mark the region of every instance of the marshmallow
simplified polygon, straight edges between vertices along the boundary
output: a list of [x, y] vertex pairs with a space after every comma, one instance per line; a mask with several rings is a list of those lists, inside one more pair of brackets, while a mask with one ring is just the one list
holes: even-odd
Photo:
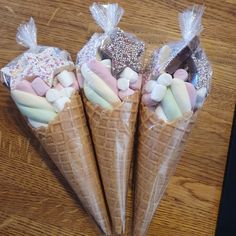
[[111, 60], [109, 59], [105, 59], [101, 61], [102, 64], [106, 66], [107, 70], [108, 68], [110, 72], [111, 70]]
[[192, 111], [194, 109], [196, 102], [197, 96], [197, 92], [195, 88], [191, 83], [185, 82], [186, 87], [188, 92], [191, 104]]
[[60, 92], [57, 90], [53, 88], [54, 89], [49, 89], [46, 94], [46, 98], [49, 102], [53, 102], [57, 100], [57, 98], [58, 100], [60, 96]]
[[167, 45], [165, 45], [160, 49], [159, 54], [158, 64], [161, 65], [165, 64], [167, 62], [171, 55], [171, 48]]
[[81, 73], [77, 72], [77, 76], [78, 86], [81, 88], [83, 88], [84, 80], [83, 75], [82, 77]]
[[114, 92], [117, 96], [118, 93], [117, 82], [116, 78], [113, 77], [110, 70], [108, 70], [106, 66], [102, 63], [93, 59], [94, 60], [89, 61], [88, 65], [87, 63], [88, 68], [104, 81]]
[[148, 80], [146, 84], [144, 86], [144, 91], [148, 93], [151, 93], [153, 89], [157, 84], [155, 80]]
[[128, 79], [124, 78], [119, 78], [117, 81], [117, 85], [120, 90], [124, 91], [128, 89], [129, 87], [130, 81]]
[[130, 88], [136, 90], [140, 90], [142, 85], [142, 76], [140, 76], [139, 75], [138, 80], [135, 80], [137, 81], [129, 84]]
[[43, 80], [38, 77], [34, 79], [31, 84], [32, 88], [33, 88], [37, 95], [42, 96], [44, 96], [46, 93], [50, 88]]
[[64, 88], [65, 94], [69, 99], [73, 94], [74, 94], [75, 90], [73, 87], [66, 87], [68, 88]]
[[157, 81], [157, 83], [165, 86], [170, 86], [172, 82], [172, 76], [170, 74], [166, 73], [162, 73], [158, 78]]
[[142, 103], [147, 106], [149, 107], [157, 105], [157, 102], [151, 99], [151, 93], [147, 93], [146, 95], [145, 93], [142, 97]]
[[73, 72], [70, 72], [66, 70], [64, 70], [58, 74], [57, 77], [58, 81], [62, 84], [63, 87], [68, 87], [72, 85], [75, 78], [75, 76]]
[[195, 107], [198, 108], [202, 107], [203, 104], [205, 100], [207, 93], [207, 89], [204, 87], [203, 87], [198, 90], [197, 91], [197, 98]]
[[187, 81], [188, 77], [188, 74], [186, 70], [182, 69], [178, 69], [174, 74], [174, 78], [176, 78], [180, 79], [184, 81]]
[[163, 110], [165, 115], [166, 115], [168, 121], [172, 121], [178, 118], [182, 117], [182, 114], [180, 110], [172, 93], [170, 88], [168, 88], [166, 92], [166, 94], [164, 98], [161, 102], [161, 106]]
[[129, 88], [127, 90], [123, 91], [121, 89], [121, 92], [120, 90], [118, 94], [121, 99], [123, 100], [129, 96], [133, 95], [134, 94], [134, 90], [133, 90]]
[[42, 123], [31, 119], [29, 117], [28, 119], [29, 124], [30, 123], [32, 127], [37, 128], [43, 127], [47, 127], [47, 124], [46, 123]]
[[55, 85], [55, 89], [59, 91], [64, 88], [60, 83], [57, 83], [56, 87]]
[[132, 83], [134, 83], [137, 79], [138, 81], [138, 76], [137, 72], [133, 71], [131, 68], [127, 67], [121, 72], [120, 77], [126, 78], [128, 80]]
[[23, 91], [26, 92], [33, 94], [37, 95], [36, 94], [32, 87], [30, 82], [26, 80], [23, 80], [17, 84], [15, 88], [17, 90]]
[[164, 98], [167, 88], [164, 86], [160, 84], [157, 84], [153, 89], [151, 93], [151, 99], [157, 102], [159, 102]]
[[164, 120], [166, 123], [167, 119], [167, 118], [160, 104], [156, 109], [155, 112], [157, 116], [160, 120]]
[[70, 102], [71, 100], [67, 97], [62, 97], [58, 99], [53, 103], [54, 110], [57, 112], [59, 112], [63, 110], [66, 103]]
[[187, 112], [191, 111], [191, 104], [188, 92], [184, 81], [176, 78], [174, 79], [173, 80], [171, 86], [171, 90], [176, 101], [180, 109], [183, 114]]

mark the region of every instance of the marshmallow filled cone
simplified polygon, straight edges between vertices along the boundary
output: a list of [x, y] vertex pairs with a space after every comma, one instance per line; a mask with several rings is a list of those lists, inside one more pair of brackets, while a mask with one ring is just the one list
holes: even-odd
[[133, 236], [143, 236], [147, 233], [150, 223], [164, 193], [168, 183], [169, 179], [174, 172], [181, 155], [182, 150], [187, 137], [195, 121], [197, 113], [188, 112], [181, 118], [171, 123], [167, 123], [157, 118], [156, 114], [147, 107], [141, 104], [139, 121], [138, 148], [136, 166], [134, 173], [135, 184], [134, 188], [134, 202], [133, 225]]
[[135, 92], [133, 95], [129, 96], [120, 104], [115, 107], [112, 111], [106, 110], [88, 101], [86, 97], [84, 97], [84, 104], [87, 115], [94, 145], [99, 168], [101, 175], [110, 214], [114, 230], [116, 234], [120, 235], [125, 232], [125, 214], [127, 194], [128, 182], [133, 151], [134, 136], [139, 102], [139, 92]]
[[49, 123], [47, 127], [33, 128], [32, 129], [34, 133], [52, 160], [56, 165], [68, 182], [77, 195], [84, 208], [92, 217], [106, 235], [111, 235], [110, 226], [107, 212], [101, 186], [91, 142], [81, 99], [80, 95], [77, 93], [71, 97], [71, 102], [66, 104], [64, 108], [53, 121]]

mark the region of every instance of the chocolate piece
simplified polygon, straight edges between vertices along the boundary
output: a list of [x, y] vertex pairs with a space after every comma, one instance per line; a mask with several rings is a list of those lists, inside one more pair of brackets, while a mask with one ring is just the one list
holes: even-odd
[[197, 48], [200, 42], [198, 36], [195, 36], [189, 43], [188, 45], [187, 45], [182, 49], [180, 51], [168, 64], [165, 69], [166, 72], [170, 74], [173, 74], [176, 70], [180, 68], [181, 64], [183, 64], [192, 54]]

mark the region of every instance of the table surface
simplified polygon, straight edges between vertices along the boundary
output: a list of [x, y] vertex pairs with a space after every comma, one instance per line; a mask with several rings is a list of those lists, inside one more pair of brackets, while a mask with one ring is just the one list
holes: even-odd
[[[223, 180], [234, 107], [236, 99], [236, 80], [234, 76], [236, 65], [236, 0], [225, 0], [219, 1], [209, 0], [205, 2], [206, 9], [203, 20], [205, 29], [202, 35], [202, 43], [212, 63], [214, 71], [212, 91], [210, 96], [200, 113], [196, 124], [189, 137], [175, 175], [171, 180], [159, 208], [151, 224], [148, 235], [153, 236], [195, 236], [209, 236], [214, 235]], [[38, 235], [74, 235], [93, 236], [98, 235], [98, 229], [81, 207], [75, 195], [37, 141], [30, 133], [27, 127], [22, 124], [20, 115], [10, 98], [8, 91], [1, 85], [0, 90], [0, 229], [0, 235]], [[68, 1], [64, 0], [0, 0], [0, 68], [25, 50], [16, 44], [15, 37], [17, 26], [22, 22], [33, 16], [37, 24], [38, 30], [38, 42], [43, 45], [57, 46], [68, 50], [74, 59], [78, 50], [82, 47], [93, 33], [99, 31], [90, 14], [89, 6], [93, 1], [72, 0]], [[147, 42], [147, 57], [154, 48], [167, 41], [179, 39], [180, 35], [177, 17], [178, 12], [191, 5], [193, 1], [175, 1], [171, 0], [161, 1], [148, 0], [140, 1], [119, 1], [126, 11], [119, 26], [126, 31], [134, 33]], [[129, 191], [127, 219], [129, 225], [131, 218], [131, 191]], [[204, 1], [195, 1], [200, 3]]]

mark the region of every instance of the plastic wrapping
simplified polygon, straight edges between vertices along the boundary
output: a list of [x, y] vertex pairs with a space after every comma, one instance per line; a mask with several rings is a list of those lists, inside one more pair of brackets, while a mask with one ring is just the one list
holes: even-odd
[[[77, 61], [78, 71], [81, 72], [84, 82], [84, 104], [88, 119], [100, 172], [115, 234], [120, 235], [125, 232], [125, 222], [128, 182], [132, 158], [135, 128], [138, 110], [141, 83], [140, 87], [135, 90], [127, 89], [127, 93], [122, 99], [117, 81], [124, 75], [125, 68], [129, 67], [129, 73], [133, 74], [140, 83], [142, 79], [137, 77], [142, 74], [142, 62], [144, 51], [144, 43], [131, 34], [126, 32], [116, 27], [125, 11], [116, 4], [111, 4], [105, 5], [94, 3], [90, 8], [93, 17], [97, 23], [105, 32], [100, 34], [95, 33], [89, 41], [77, 55]], [[101, 65], [102, 62], [108, 69]], [[105, 91], [111, 95], [108, 97]], [[108, 85], [113, 90], [108, 89]], [[126, 87], [126, 84], [121, 85]]]
[[[183, 116], [170, 122], [162, 120], [158, 116], [156, 111], [151, 107], [146, 106], [142, 101], [139, 114], [138, 143], [137, 162], [134, 176], [135, 180], [135, 196], [134, 205], [133, 236], [144, 236], [147, 232], [152, 219], [168, 184], [170, 178], [173, 174], [177, 164], [181, 156], [181, 152], [193, 125], [197, 117], [199, 107], [203, 104], [205, 97], [201, 104], [193, 110], [183, 114]], [[180, 14], [180, 26], [183, 40], [175, 43], [166, 44], [171, 48], [170, 56], [164, 60], [160, 57], [161, 49], [155, 50], [145, 73], [146, 78], [154, 80], [172, 66], [178, 65], [177, 69], [187, 66], [189, 73], [190, 83], [195, 86], [196, 91], [203, 87], [207, 89], [208, 93], [210, 88], [212, 73], [211, 67], [206, 55], [199, 45], [199, 35], [202, 30], [201, 19], [204, 8], [200, 6], [194, 6]], [[196, 72], [199, 76], [198, 79], [203, 83], [198, 85], [193, 81]]]
[[[83, 108], [83, 104], [78, 89], [77, 82], [73, 73], [74, 65], [70, 58], [69, 53], [58, 48], [42, 46], [37, 45], [36, 34], [36, 27], [32, 17], [29, 22], [20, 26], [17, 33], [17, 42], [30, 49], [22, 54], [11, 62], [5, 67], [1, 69], [1, 79], [10, 89], [12, 97], [18, 107], [26, 119], [31, 129], [53, 161], [66, 179], [77, 195], [83, 206], [106, 235], [111, 235], [110, 225], [103, 194], [90, 137]], [[56, 94], [61, 94], [58, 100], [63, 98], [68, 95], [67, 91], [74, 91], [65, 101], [67, 102], [62, 106], [60, 111], [55, 112], [52, 108], [57, 101], [50, 103]], [[45, 89], [54, 91], [51, 94], [39, 95]], [[71, 78], [71, 84], [73, 79], [73, 87], [66, 86]], [[45, 120], [55, 113], [49, 122]], [[59, 79], [59, 75], [64, 79]]]

